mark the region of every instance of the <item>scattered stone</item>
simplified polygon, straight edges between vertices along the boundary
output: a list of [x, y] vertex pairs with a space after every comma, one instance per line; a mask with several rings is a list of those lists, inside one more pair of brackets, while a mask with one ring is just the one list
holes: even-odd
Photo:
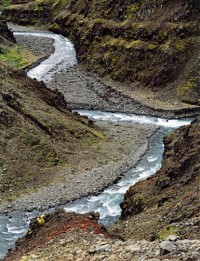
[[172, 252], [173, 251], [175, 251], [177, 247], [175, 243], [170, 241], [162, 241], [160, 245], [160, 255], [162, 256]]
[[164, 240], [169, 241], [176, 241], [180, 239], [178, 236], [174, 235], [170, 235]]
[[92, 247], [89, 251], [89, 253], [93, 254], [91, 253], [93, 253], [108, 252], [110, 249], [111, 248], [110, 245], [106, 244], [107, 245], [100, 245], [92, 246]]
[[141, 249], [140, 246], [132, 245], [130, 245], [125, 248], [127, 252], [131, 252], [132, 253], [136, 252], [140, 252]]

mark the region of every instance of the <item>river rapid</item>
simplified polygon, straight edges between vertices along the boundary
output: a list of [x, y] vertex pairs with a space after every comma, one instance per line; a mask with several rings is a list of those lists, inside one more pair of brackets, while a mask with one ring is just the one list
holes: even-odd
[[[189, 119], [176, 120], [176, 119], [169, 120], [161, 118], [142, 116], [132, 114], [116, 113], [111, 113], [99, 111], [95, 111], [77, 110], [81, 115], [85, 115], [94, 120], [117, 122], [125, 122], [131, 124], [139, 123], [142, 124], [152, 124], [157, 126], [160, 128], [150, 141], [148, 150], [135, 167], [127, 172], [117, 183], [105, 189], [103, 192], [96, 196], [91, 196], [80, 199], [62, 206], [67, 211], [73, 211], [83, 213], [95, 211], [100, 213], [100, 222], [106, 225], [109, 225], [116, 221], [119, 217], [121, 212], [119, 205], [122, 202], [124, 194], [128, 189], [132, 185], [138, 181], [146, 178], [154, 174], [161, 167], [161, 163], [163, 150], [163, 135], [178, 127], [190, 124], [191, 120]], [[62, 36], [51, 33], [41, 32], [16, 32], [15, 35], [25, 35], [41, 37], [49, 37], [54, 39], [54, 44], [55, 52], [50, 57], [34, 68], [28, 71], [27, 75], [32, 78], [46, 82], [50, 81], [56, 72], [60, 71], [64, 68], [72, 66], [77, 63], [76, 53], [72, 43], [67, 39]], [[14, 211], [14, 212], [6, 214], [0, 214], [0, 258], [4, 257], [8, 249], [13, 247], [17, 239], [25, 235], [27, 231], [30, 219], [42, 213], [36, 210], [31, 212]], [[53, 208], [48, 211], [53, 211]]]

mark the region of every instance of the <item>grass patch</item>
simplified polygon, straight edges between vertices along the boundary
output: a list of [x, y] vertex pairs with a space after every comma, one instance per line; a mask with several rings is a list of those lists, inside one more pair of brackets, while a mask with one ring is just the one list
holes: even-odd
[[105, 139], [105, 135], [101, 132], [100, 131], [92, 130], [91, 132], [96, 138], [101, 139]]
[[176, 235], [177, 230], [178, 229], [172, 226], [167, 226], [162, 230], [161, 231], [158, 235], [158, 239], [160, 240], [164, 240], [170, 235]]
[[31, 53], [27, 50], [21, 47], [15, 45], [15, 46], [5, 49], [4, 48], [4, 52], [0, 53], [0, 61], [4, 62], [8, 64], [13, 67], [22, 69], [23, 68], [24, 68], [35, 61], [36, 59], [36, 57]]
[[194, 87], [194, 83], [193, 83], [189, 81], [182, 84], [183, 85], [178, 86], [177, 91], [178, 95], [181, 95], [183, 98], [189, 94]]
[[11, 4], [11, 0], [2, 0], [0, 4], [0, 10], [1, 10], [5, 7]]

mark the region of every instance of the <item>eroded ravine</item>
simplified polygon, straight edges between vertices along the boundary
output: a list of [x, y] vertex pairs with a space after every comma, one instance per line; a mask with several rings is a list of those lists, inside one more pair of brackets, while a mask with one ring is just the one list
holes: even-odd
[[[145, 178], [155, 173], [158, 168], [160, 167], [163, 149], [162, 138], [164, 134], [174, 128], [178, 127], [182, 125], [189, 124], [190, 121], [178, 120], [168, 120], [157, 118], [124, 114], [99, 112], [95, 111], [91, 112], [85, 111], [78, 111], [95, 120], [101, 120], [122, 122], [124, 121], [131, 124], [138, 123], [152, 124], [161, 127], [160, 131], [153, 137], [149, 145], [149, 149], [136, 167], [125, 174], [125, 176], [117, 183], [103, 191], [100, 195], [85, 198], [64, 206], [67, 211], [75, 211], [79, 210], [81, 213], [91, 211], [98, 211], [101, 215], [101, 222], [108, 224], [113, 222], [119, 217], [120, 213], [119, 204], [123, 198], [123, 195], [129, 186], [141, 179]], [[26, 33], [17, 33], [21, 34], [45, 37], [50, 37], [54, 39], [55, 53], [51, 55], [48, 59], [44, 61], [38, 66], [28, 72], [29, 76], [46, 82], [50, 81], [54, 74], [62, 69], [73, 65], [77, 62], [74, 47], [68, 40], [61, 36], [49, 33]], [[28, 220], [39, 213], [37, 210], [30, 213], [16, 211], [8, 215], [4, 214], [0, 216], [0, 245], [1, 253], [0, 257], [4, 256], [8, 248], [13, 247], [17, 238], [22, 236], [26, 233], [28, 226]]]

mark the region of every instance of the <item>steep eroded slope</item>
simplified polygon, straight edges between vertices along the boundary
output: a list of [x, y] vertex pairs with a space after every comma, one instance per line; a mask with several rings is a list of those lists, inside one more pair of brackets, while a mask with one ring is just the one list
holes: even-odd
[[163, 239], [170, 234], [177, 234], [184, 238], [199, 238], [200, 215], [200, 127], [200, 117], [192, 122], [191, 126], [182, 127], [171, 134], [167, 135], [164, 139], [165, 150], [162, 167], [155, 175], [145, 180], [138, 183], [130, 188], [125, 195], [124, 201], [121, 205], [122, 211], [122, 219], [116, 227], [115, 231], [122, 232], [126, 238], [147, 238], [151, 240], [157, 239]]
[[[8, 41], [12, 39], [14, 43], [14, 37], [3, 22], [4, 29], [1, 43], [2, 47], [0, 57], [0, 149], [0, 202], [14, 199], [19, 195], [46, 185], [56, 180], [56, 174], [60, 168], [73, 165], [77, 165], [77, 161], [85, 156], [78, 153], [89, 148], [92, 152], [93, 145], [96, 146], [100, 140], [104, 139], [104, 135], [100, 132], [91, 127], [92, 123], [86, 118], [82, 118], [73, 114], [67, 109], [67, 105], [63, 97], [60, 93], [48, 90], [43, 83], [31, 79], [22, 71], [15, 69], [7, 64], [13, 64], [13, 58], [8, 55], [14, 47], [16, 48], [15, 44]], [[24, 60], [26, 61], [26, 57], [20, 56]], [[16, 65], [19, 64], [17, 59]]]
[[61, 0], [53, 2], [49, 0], [47, 1], [33, 1], [29, 3], [11, 6], [3, 11], [4, 16], [9, 20], [23, 24], [40, 24], [47, 25], [52, 30], [68, 36], [75, 44], [79, 60], [82, 63], [90, 70], [102, 76], [108, 75], [113, 79], [130, 84], [126, 88], [131, 90], [136, 88], [144, 90], [151, 89], [162, 98], [165, 93], [166, 100], [176, 96], [181, 100], [186, 102], [199, 104], [199, 59], [200, 33], [199, 21], [200, 19], [200, 5], [198, 0], [187, 1], [183, 0], [174, 1], [170, 0], [164, 1], [157, 0], [151, 1], [138, 0], [114, 1], [71, 1]]

